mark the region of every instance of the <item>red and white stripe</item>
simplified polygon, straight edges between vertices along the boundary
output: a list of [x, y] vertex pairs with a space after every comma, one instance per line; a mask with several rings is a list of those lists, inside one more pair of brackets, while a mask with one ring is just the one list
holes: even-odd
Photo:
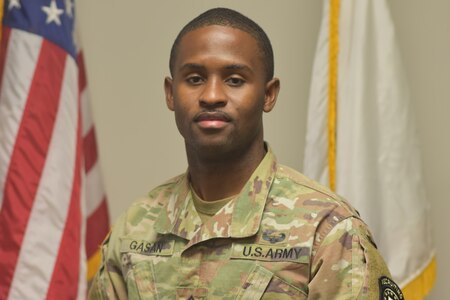
[[86, 258], [94, 254], [109, 227], [106, 200], [101, 182], [95, 139], [95, 132], [86, 101], [86, 82], [83, 68], [79, 69], [76, 61], [61, 48], [36, 35], [14, 29], [4, 28], [0, 54], [0, 299], [84, 299], [86, 292]]
[[[96, 133], [91, 110], [89, 95], [87, 84], [85, 67], [83, 53], [79, 52], [77, 57], [79, 69], [79, 84], [82, 114], [82, 130], [84, 158], [84, 167], [86, 175], [85, 196], [86, 194], [86, 214], [87, 218], [86, 223], [86, 254], [88, 259], [92, 258], [99, 249], [99, 246], [105, 237], [109, 230], [109, 218], [106, 194], [103, 187], [103, 183], [98, 155], [98, 149], [96, 141]], [[96, 265], [90, 264], [89, 268], [96, 268]]]

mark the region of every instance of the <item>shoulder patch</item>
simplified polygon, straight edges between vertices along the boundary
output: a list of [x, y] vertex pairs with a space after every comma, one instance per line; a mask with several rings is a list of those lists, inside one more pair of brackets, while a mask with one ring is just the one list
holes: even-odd
[[379, 278], [379, 284], [380, 300], [404, 300], [404, 298], [400, 288], [398, 287], [396, 283], [389, 278], [385, 276], [383, 276]]

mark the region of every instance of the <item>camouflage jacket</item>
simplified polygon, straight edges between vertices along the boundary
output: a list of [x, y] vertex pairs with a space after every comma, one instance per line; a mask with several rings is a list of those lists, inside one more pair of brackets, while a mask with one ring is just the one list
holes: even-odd
[[101, 267], [95, 278], [89, 294], [89, 299], [358, 299], [380, 299], [380, 294], [392, 283], [387, 267], [375, 247], [369, 231], [354, 209], [342, 199], [323, 187], [290, 168], [277, 164], [274, 155], [269, 151], [238, 196], [226, 205], [206, 223], [202, 224], [193, 204], [187, 175], [183, 174], [154, 189], [147, 198], [135, 202], [118, 221], [102, 247], [103, 258]]

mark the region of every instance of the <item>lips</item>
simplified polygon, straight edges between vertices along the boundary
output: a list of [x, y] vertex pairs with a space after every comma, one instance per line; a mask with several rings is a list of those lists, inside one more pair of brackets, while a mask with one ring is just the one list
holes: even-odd
[[203, 112], [199, 113], [194, 117], [194, 121], [201, 127], [205, 129], [219, 129], [224, 127], [228, 124], [227, 123], [231, 121], [231, 118], [226, 113], [222, 112]]
[[228, 122], [232, 119], [226, 113], [222, 112], [200, 112], [202, 113], [198, 113], [194, 118], [194, 121], [197, 122], [203, 121], [214, 120], [226, 122]]

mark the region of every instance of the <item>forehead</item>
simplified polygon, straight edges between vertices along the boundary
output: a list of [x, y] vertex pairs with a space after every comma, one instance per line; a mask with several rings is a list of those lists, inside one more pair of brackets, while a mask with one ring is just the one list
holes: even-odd
[[232, 27], [216, 25], [208, 25], [210, 26], [200, 27], [185, 34], [180, 42], [176, 60], [175, 62], [178, 67], [193, 60], [209, 58], [221, 58], [225, 60], [233, 60], [237, 63], [242, 63], [253, 66], [255, 68], [261, 67], [261, 52], [258, 44], [255, 38], [247, 32]]

